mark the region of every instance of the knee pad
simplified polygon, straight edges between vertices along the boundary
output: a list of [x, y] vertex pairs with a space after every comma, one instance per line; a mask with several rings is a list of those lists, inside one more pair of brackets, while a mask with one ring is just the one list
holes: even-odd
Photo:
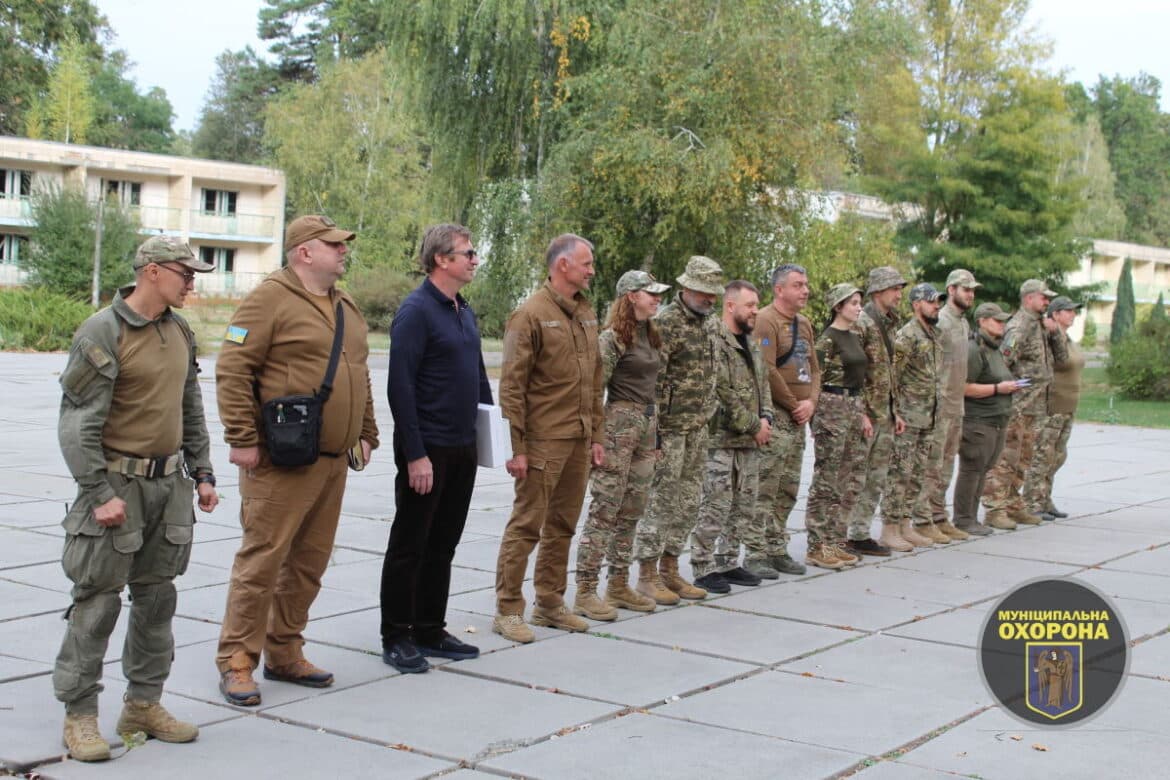
[[133, 612], [142, 620], [149, 624], [156, 624], [170, 621], [176, 611], [177, 599], [176, 590], [172, 581], [168, 580], [160, 583], [148, 584], [130, 584], [130, 592]]
[[115, 627], [121, 607], [120, 595], [116, 592], [102, 592], [82, 601], [77, 602], [70, 608], [68, 617], [71, 628], [84, 635], [107, 639]]

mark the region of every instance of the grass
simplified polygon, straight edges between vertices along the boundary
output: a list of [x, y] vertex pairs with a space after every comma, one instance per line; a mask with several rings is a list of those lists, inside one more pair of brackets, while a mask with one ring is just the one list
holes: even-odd
[[1110, 384], [1104, 367], [1086, 367], [1082, 379], [1082, 388], [1075, 420], [1081, 421], [1155, 428], [1170, 428], [1170, 402], [1128, 400], [1121, 397], [1119, 392]]

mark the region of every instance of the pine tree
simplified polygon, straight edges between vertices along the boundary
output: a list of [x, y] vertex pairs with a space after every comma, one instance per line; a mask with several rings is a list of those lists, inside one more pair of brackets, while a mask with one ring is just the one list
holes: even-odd
[[1160, 292], [1157, 300], [1150, 314], [1148, 321], [1152, 323], [1166, 322], [1168, 319], [1165, 309], [1164, 298], [1163, 294]]
[[1133, 284], [1131, 260], [1127, 258], [1124, 262], [1117, 286], [1114, 309], [1111, 323], [1110, 342], [1114, 346], [1126, 337], [1133, 329], [1135, 322], [1135, 313], [1136, 305]]

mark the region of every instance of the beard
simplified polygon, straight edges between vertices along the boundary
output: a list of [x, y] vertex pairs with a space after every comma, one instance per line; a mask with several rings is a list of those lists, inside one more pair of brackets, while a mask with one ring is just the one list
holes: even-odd
[[746, 334], [750, 334], [754, 331], [755, 318], [747, 318], [733, 317], [733, 321], [741, 333]]
[[932, 325], [936, 325], [939, 321], [939, 317], [937, 314], [933, 315], [929, 315], [923, 314], [923, 319], [927, 324]]

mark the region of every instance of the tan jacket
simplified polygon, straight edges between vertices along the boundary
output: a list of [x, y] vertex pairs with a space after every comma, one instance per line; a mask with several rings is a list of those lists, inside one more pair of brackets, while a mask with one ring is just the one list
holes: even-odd
[[330, 291], [328, 317], [291, 269], [285, 268], [272, 273], [246, 297], [234, 314], [216, 364], [218, 406], [227, 444], [236, 447], [259, 446], [263, 440], [259, 411], [261, 403], [283, 395], [310, 394], [319, 388], [326, 372], [334, 335], [334, 310], [339, 299], [344, 306], [344, 340], [330, 398], [324, 406], [320, 444], [323, 453], [341, 454], [364, 438], [373, 447], [378, 446], [378, 430], [374, 415], [368, 367], [368, 328], [355, 302], [345, 293], [336, 289]]
[[782, 366], [775, 365], [777, 357], [787, 352], [792, 344], [791, 319], [781, 314], [775, 305], [769, 305], [759, 311], [754, 333], [759, 343], [763, 360], [767, 368], [773, 408], [779, 413], [781, 409], [790, 413], [800, 401], [811, 399], [815, 404], [819, 397], [821, 382], [821, 372], [814, 349], [815, 339], [811, 324], [803, 315], [797, 314], [797, 345]]
[[513, 455], [527, 455], [527, 439], [588, 439], [593, 443], [604, 444], [603, 371], [598, 339], [598, 319], [589, 302], [580, 294], [566, 300], [547, 282], [510, 315], [506, 328], [499, 396], [501, 411], [510, 423]]

